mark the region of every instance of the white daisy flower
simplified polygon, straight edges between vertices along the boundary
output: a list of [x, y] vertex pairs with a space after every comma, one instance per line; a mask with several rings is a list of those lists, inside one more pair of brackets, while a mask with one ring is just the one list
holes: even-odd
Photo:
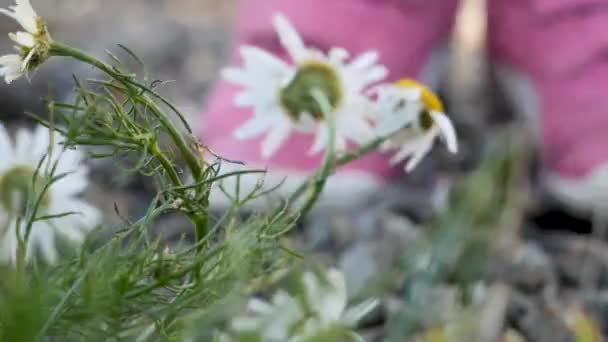
[[392, 165], [409, 158], [404, 169], [408, 172], [412, 171], [433, 146], [435, 140], [438, 136], [443, 140], [451, 153], [457, 153], [458, 148], [456, 133], [451, 121], [445, 113], [443, 105], [439, 99], [430, 89], [415, 81], [408, 79], [403, 79], [393, 84], [379, 86], [374, 90], [377, 94], [377, 108], [378, 116], [376, 126], [377, 135], [386, 136], [392, 135], [382, 148], [386, 150], [398, 150], [391, 160]]
[[251, 299], [248, 306], [249, 315], [245, 317], [238, 317], [231, 322], [231, 329], [238, 333], [257, 333], [261, 337], [263, 341], [277, 341], [275, 342], [291, 341], [290, 338], [292, 327], [296, 325], [305, 318], [305, 313], [297, 299], [284, 291], [278, 291], [269, 302], [258, 299]]
[[18, 53], [5, 55], [0, 57], [0, 75], [5, 78], [6, 83], [10, 83], [24, 75], [29, 71], [34, 69], [47, 59], [49, 51], [51, 40], [45, 21], [40, 17], [36, 13], [31, 5], [29, 0], [16, 0], [16, 5], [11, 6], [7, 9], [0, 9], [0, 13], [10, 17], [17, 21], [25, 31], [9, 33], [9, 38], [16, 43], [15, 47]]
[[284, 15], [276, 14], [273, 23], [282, 45], [287, 52], [292, 63], [287, 63], [267, 51], [251, 46], [242, 46], [240, 52], [244, 60], [244, 66], [240, 68], [228, 68], [223, 71], [223, 79], [246, 88], [235, 97], [235, 106], [253, 108], [253, 117], [235, 132], [235, 138], [242, 140], [268, 133], [262, 143], [262, 156], [269, 159], [288, 138], [293, 131], [316, 133], [316, 137], [310, 151], [312, 155], [325, 149], [328, 142], [329, 130], [320, 106], [310, 92], [314, 89], [318, 89], [326, 96], [335, 117], [336, 127], [336, 150], [344, 150], [348, 140], [361, 144], [373, 138], [373, 130], [368, 121], [368, 116], [371, 111], [371, 103], [362, 95], [362, 91], [374, 83], [383, 80], [387, 73], [386, 67], [377, 64], [378, 54], [372, 51], [363, 54], [348, 62], [349, 57], [348, 52], [340, 48], [332, 48], [327, 55], [318, 50], [305, 46], [303, 40]]
[[[38, 254], [51, 264], [57, 262], [58, 254], [55, 244], [57, 234], [73, 244], [81, 244], [87, 234], [100, 223], [101, 215], [99, 211], [82, 200], [78, 196], [87, 187], [87, 169], [81, 165], [82, 153], [76, 150], [63, 149], [62, 143], [63, 139], [57, 134], [53, 136], [55, 143], [49, 148], [51, 140], [49, 129], [40, 126], [33, 132], [18, 130], [13, 145], [4, 126], [0, 126], [0, 262], [15, 263], [18, 256], [19, 240], [25, 238], [26, 221], [23, 217], [27, 198], [32, 192], [40, 194], [50, 175], [48, 174], [53, 165], [57, 164], [54, 176], [69, 173], [65, 177], [50, 185], [47, 192], [42, 197], [41, 204], [37, 213], [38, 218], [64, 214], [68, 215], [45, 219], [33, 223], [26, 246], [26, 259], [30, 260]], [[40, 163], [39, 172], [34, 180], [35, 171]]]
[[347, 309], [348, 299], [344, 276], [340, 271], [333, 269], [321, 276], [308, 272], [303, 275], [302, 282], [304, 291], [301, 297], [295, 297], [283, 291], [279, 291], [272, 299], [270, 303], [255, 299], [251, 301], [249, 309], [251, 316], [235, 319], [232, 323], [232, 329], [238, 333], [258, 333], [264, 342], [298, 342], [307, 341], [315, 337], [324, 336], [333, 332], [340, 333], [349, 332], [353, 334], [352, 330], [361, 319], [377, 306], [378, 300], [369, 300]]
[[310, 272], [305, 273], [303, 277], [303, 281], [305, 292], [305, 296], [309, 314], [312, 313], [311, 317], [305, 322], [302, 333], [292, 340], [295, 342], [307, 340], [312, 337], [322, 334], [337, 328], [338, 330], [350, 329], [354, 329], [360, 320], [372, 311], [378, 304], [378, 300], [374, 299], [370, 299], [363, 302], [350, 308], [347, 307], [348, 301], [347, 289], [344, 276], [340, 271], [333, 269], [328, 271], [323, 280], [322, 278]]

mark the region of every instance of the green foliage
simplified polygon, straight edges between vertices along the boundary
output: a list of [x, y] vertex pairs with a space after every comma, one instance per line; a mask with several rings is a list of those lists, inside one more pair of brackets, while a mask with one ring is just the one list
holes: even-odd
[[[209, 209], [209, 195], [212, 185], [226, 177], [237, 177], [252, 170], [220, 175], [221, 158], [211, 157], [211, 161], [204, 158], [204, 148], [193, 135], [181, 113], [155, 90], [161, 83], [140, 79], [126, 70], [123, 63], [112, 55], [115, 65], [109, 65], [72, 48], [52, 42], [52, 55], [68, 56], [89, 64], [104, 72], [108, 79], [80, 81], [74, 77], [74, 96], [68, 104], [49, 101], [50, 120], [43, 124], [65, 136], [67, 148], [94, 147], [91, 158], [137, 159], [132, 171], [156, 180], [158, 192], [145, 214], [135, 222], [128, 222], [110, 239], [100, 244], [93, 235], [81, 251], [55, 266], [34, 262], [31, 266], [19, 261], [16, 268], [4, 267], [0, 269], [0, 341], [41, 341], [48, 337], [58, 341], [126, 341], [181, 340], [187, 327], [203, 318], [208, 322], [224, 321], [242, 309], [243, 302], [255, 283], [263, 283], [294, 260], [279, 241], [292, 227], [299, 214], [278, 208], [274, 214], [258, 215], [244, 219], [237, 210], [248, 201], [262, 195], [261, 187], [235, 201], [234, 206], [219, 217], [213, 217]], [[195, 244], [183, 242], [170, 248], [149, 234], [149, 229], [156, 219], [168, 213], [180, 213], [189, 218], [195, 230]], [[37, 197], [44, 199], [44, 188], [66, 175], [59, 175], [50, 179], [48, 184], [38, 184], [35, 196], [28, 198], [24, 216], [31, 221], [39, 219], [36, 215]], [[210, 325], [205, 333], [211, 337], [215, 328]], [[123, 47], [136, 60], [135, 54]]]
[[[457, 288], [460, 295], [456, 304], [464, 308], [472, 303], [473, 290], [484, 278], [488, 271], [489, 262], [505, 233], [512, 229], [519, 222], [513, 222], [510, 215], [518, 199], [527, 158], [525, 147], [520, 136], [513, 131], [500, 136], [486, 149], [480, 165], [475, 171], [459, 180], [450, 194], [449, 202], [445, 211], [439, 214], [431, 224], [424, 240], [418, 247], [404, 253], [401, 265], [406, 276], [403, 297], [408, 306], [389, 322], [389, 341], [402, 341], [413, 334], [420, 328], [438, 318], [426, 316], [434, 289], [443, 284], [450, 284]], [[446, 322], [434, 322], [434, 324], [441, 324]]]

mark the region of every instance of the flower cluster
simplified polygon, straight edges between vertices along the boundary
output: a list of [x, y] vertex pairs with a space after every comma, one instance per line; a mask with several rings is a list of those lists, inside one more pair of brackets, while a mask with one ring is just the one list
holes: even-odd
[[[345, 49], [334, 47], [326, 53], [306, 46], [297, 31], [283, 15], [277, 14], [274, 18], [273, 24], [280, 41], [289, 56], [289, 61], [285, 61], [260, 48], [252, 46], [244, 46], [239, 49], [245, 64], [239, 68], [226, 68], [222, 77], [229, 82], [245, 88], [235, 97], [235, 106], [253, 108], [252, 118], [235, 131], [235, 138], [240, 140], [252, 138], [267, 133], [262, 143], [261, 153], [264, 158], [270, 158], [287, 140], [292, 132], [316, 134], [309, 153], [316, 154], [327, 148], [329, 129], [325, 115], [332, 114], [335, 121], [335, 151], [346, 151], [349, 141], [362, 146], [379, 137], [390, 137], [384, 147], [390, 150], [398, 150], [392, 162], [398, 162], [410, 157], [405, 169], [410, 171], [431, 148], [436, 137], [442, 136], [451, 152], [455, 153], [457, 149], [456, 133], [439, 100], [428, 88], [412, 80], [405, 79], [395, 83], [375, 85], [386, 79], [387, 69], [378, 63], [379, 55], [374, 50], [351, 58]], [[331, 113], [325, 113], [314, 95], [315, 90], [321, 93], [327, 101]]]
[[99, 224], [101, 216], [98, 210], [78, 198], [87, 185], [87, 169], [81, 165], [82, 153], [76, 150], [63, 149], [61, 136], [52, 136], [47, 128], [40, 126], [32, 133], [24, 129], [17, 131], [14, 145], [4, 126], [0, 126], [0, 262], [15, 263], [18, 257], [21, 240], [25, 245], [27, 260], [31, 260], [38, 253], [49, 263], [55, 263], [58, 258], [55, 235], [57, 234], [69, 241], [78, 244], [84, 240], [85, 234]]
[[[378, 305], [378, 301], [374, 299], [366, 301], [347, 309], [347, 291], [344, 276], [339, 270], [331, 269], [325, 273], [317, 275], [311, 272], [303, 273], [302, 282], [303, 293], [299, 296], [295, 296], [283, 291], [278, 291], [272, 298], [270, 302], [254, 299], [249, 302], [249, 316], [235, 318], [231, 323], [231, 329], [235, 336], [250, 336], [262, 341], [273, 342], [292, 342], [311, 341], [320, 339], [327, 340], [342, 340], [346, 337], [353, 337], [357, 336], [353, 330], [359, 321]], [[232, 341], [231, 335], [223, 334], [220, 340], [227, 342]]]
[[16, 0], [16, 4], [6, 9], [0, 9], [1, 13], [14, 19], [22, 27], [24, 31], [9, 33], [9, 37], [16, 45], [17, 53], [5, 55], [0, 57], [0, 76], [4, 77], [6, 83], [10, 83], [24, 75], [29, 71], [33, 70], [45, 61], [48, 57], [50, 48], [51, 40], [46, 23], [42, 18], [38, 16], [32, 7], [29, 0]]

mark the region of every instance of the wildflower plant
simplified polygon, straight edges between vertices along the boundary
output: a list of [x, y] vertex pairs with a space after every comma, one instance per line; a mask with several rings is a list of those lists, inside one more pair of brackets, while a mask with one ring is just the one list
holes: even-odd
[[[81, 164], [82, 152], [75, 150], [63, 149], [61, 144], [62, 138], [58, 136], [53, 144], [49, 144], [51, 137], [47, 128], [40, 126], [32, 133], [25, 130], [19, 130], [16, 135], [16, 141], [13, 145], [4, 127], [0, 125], [0, 192], [0, 226], [4, 227], [0, 241], [0, 260], [11, 263], [17, 262], [21, 243], [27, 243], [27, 247], [23, 247], [26, 261], [31, 261], [36, 251], [40, 252], [47, 263], [53, 264], [57, 262], [58, 256], [54, 234], [62, 235], [65, 239], [77, 244], [81, 244], [87, 233], [100, 223], [101, 214], [98, 210], [77, 197], [87, 185], [87, 169]], [[27, 206], [28, 201], [36, 211]]]
[[346, 149], [348, 141], [353, 141], [361, 145], [370, 141], [373, 137], [373, 132], [370, 122], [370, 116], [373, 111], [371, 101], [362, 95], [362, 91], [370, 85], [380, 81], [386, 77], [387, 69], [378, 63], [378, 52], [370, 51], [358, 56], [348, 63], [349, 53], [342, 48], [334, 47], [326, 54], [316, 49], [307, 47], [298, 33], [286, 17], [278, 13], [274, 18], [273, 23], [280, 42], [288, 54], [291, 64], [259, 48], [252, 46], [243, 46], [240, 51], [244, 61], [243, 68], [229, 68], [223, 71], [225, 80], [246, 88], [235, 97], [235, 105], [254, 108], [252, 118], [234, 133], [237, 139], [247, 139], [269, 131], [262, 144], [262, 157], [271, 157], [287, 139], [291, 131], [296, 131], [315, 134], [315, 140], [310, 150], [310, 154], [317, 154], [328, 147], [329, 126], [318, 102], [311, 93], [312, 88], [318, 89], [327, 100], [328, 106], [335, 118], [335, 150], [342, 151]]
[[15, 48], [18, 53], [5, 55], [0, 57], [0, 75], [4, 76], [6, 83], [10, 83], [31, 71], [35, 69], [48, 58], [51, 40], [46, 23], [43, 18], [39, 17], [30, 4], [29, 0], [17, 0], [15, 5], [5, 9], [0, 9], [0, 13], [13, 18], [21, 26], [24, 31], [20, 31], [9, 34], [9, 38], [16, 44]]
[[348, 308], [347, 290], [344, 276], [339, 270], [331, 269], [321, 274], [316, 274], [312, 272], [305, 272], [300, 279], [300, 292], [294, 295], [281, 290], [272, 295], [270, 303], [256, 298], [250, 300], [248, 306], [249, 315], [234, 318], [230, 323], [231, 334], [223, 333], [221, 339], [225, 341], [240, 340], [247, 336], [257, 338], [264, 341], [286, 341], [290, 342], [307, 341], [324, 341], [361, 340], [362, 338], [352, 331], [360, 320], [370, 313], [378, 304], [377, 299], [370, 299]]
[[[228, 321], [249, 297], [273, 283], [301, 256], [287, 247], [284, 238], [296, 222], [314, 207], [327, 179], [336, 169], [384, 145], [395, 147], [392, 139], [396, 132], [376, 133], [386, 109], [384, 96], [370, 97], [366, 90], [386, 76], [387, 70], [379, 64], [376, 52], [365, 53], [348, 62], [348, 52], [339, 48], [324, 53], [305, 46], [294, 27], [279, 13], [273, 23], [292, 61], [291, 65], [257, 48], [243, 47], [244, 67], [227, 69], [223, 77], [246, 88], [235, 100], [235, 104], [253, 108], [252, 118], [234, 134], [241, 139], [269, 132], [261, 147], [264, 155], [270, 157], [294, 130], [316, 135], [310, 152], [325, 152], [319, 170], [274, 209], [244, 218], [238, 213], [243, 204], [269, 193], [260, 186], [247, 193], [234, 196], [231, 208], [220, 214], [210, 212], [210, 192], [223, 179], [266, 171], [262, 170], [243, 170], [222, 174], [221, 165], [233, 162], [214, 155], [193, 133], [183, 114], [158, 91], [163, 82], [140, 75], [144, 64], [128, 47], [118, 46], [140, 68], [131, 71], [121, 59], [110, 53], [108, 63], [81, 50], [51, 39], [44, 19], [36, 14], [28, 0], [16, 0], [16, 5], [0, 11], [18, 22], [24, 31], [8, 35], [17, 45], [18, 53], [0, 58], [0, 72], [8, 84], [34, 70], [50, 58], [67, 58], [89, 65], [101, 73], [98, 79], [81, 80], [74, 76], [73, 95], [68, 102], [48, 101], [48, 121], [32, 115], [42, 126], [32, 133], [17, 132], [14, 145], [5, 129], [0, 130], [0, 203], [2, 226], [0, 234], [0, 341], [71, 340], [190, 340], [186, 327], [193, 322]], [[264, 335], [268, 326], [259, 323], [275, 313], [273, 307], [293, 309], [293, 320], [302, 323], [297, 337], [288, 341], [331, 341], [334, 332], [355, 338], [356, 322], [374, 306], [373, 300], [347, 311], [344, 277], [334, 269], [323, 276], [305, 273], [303, 302], [281, 290], [269, 303], [257, 300], [257, 318], [233, 320], [234, 333], [239, 334], [244, 326]], [[135, 160], [133, 171], [153, 179], [158, 190], [142, 217], [126, 222], [109, 240], [100, 241], [96, 235], [85, 235], [101, 222], [100, 213], [78, 197], [88, 184], [83, 159]], [[429, 105], [426, 89], [405, 106], [412, 110], [398, 128], [419, 127], [428, 143], [441, 133], [452, 148], [456, 138], [441, 107]], [[170, 248], [149, 232], [156, 219], [170, 213], [184, 215], [192, 227], [193, 242], [185, 239]], [[54, 245], [58, 235], [81, 247], [74, 253], [61, 258]], [[416, 160], [428, 151], [430, 144], [416, 144]], [[211, 340], [216, 328], [198, 332], [202, 340]], [[44, 263], [32, 257], [41, 253]], [[355, 142], [356, 148], [349, 148], [347, 141]], [[409, 102], [407, 95], [397, 94]], [[216, 309], [229, 304], [229, 309]]]

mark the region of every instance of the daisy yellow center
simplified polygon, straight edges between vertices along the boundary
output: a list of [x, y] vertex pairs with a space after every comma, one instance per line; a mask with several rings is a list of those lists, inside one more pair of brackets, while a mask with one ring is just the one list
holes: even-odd
[[443, 104], [437, 95], [427, 87], [417, 81], [410, 79], [401, 79], [395, 83], [396, 86], [401, 88], [412, 89], [412, 88], [420, 90], [420, 100], [424, 106], [424, 109], [419, 118], [420, 127], [424, 130], [428, 130], [434, 125], [434, 121], [430, 113], [432, 111], [441, 112], [445, 112]]
[[[37, 197], [44, 187], [44, 179], [38, 176], [33, 183], [35, 170], [27, 166], [17, 166], [0, 175], [0, 207], [9, 212], [16, 214], [22, 214], [28, 201], [28, 197], [35, 193]], [[43, 196], [41, 203], [42, 208], [48, 207], [49, 201], [48, 193]]]
[[336, 109], [342, 98], [340, 82], [335, 70], [327, 65], [319, 63], [309, 63], [300, 67], [293, 79], [280, 93], [280, 102], [290, 117], [294, 120], [299, 120], [301, 113], [309, 113], [316, 119], [321, 120], [324, 116], [320, 106], [311, 93], [312, 89], [317, 89], [325, 95], [332, 109]]

